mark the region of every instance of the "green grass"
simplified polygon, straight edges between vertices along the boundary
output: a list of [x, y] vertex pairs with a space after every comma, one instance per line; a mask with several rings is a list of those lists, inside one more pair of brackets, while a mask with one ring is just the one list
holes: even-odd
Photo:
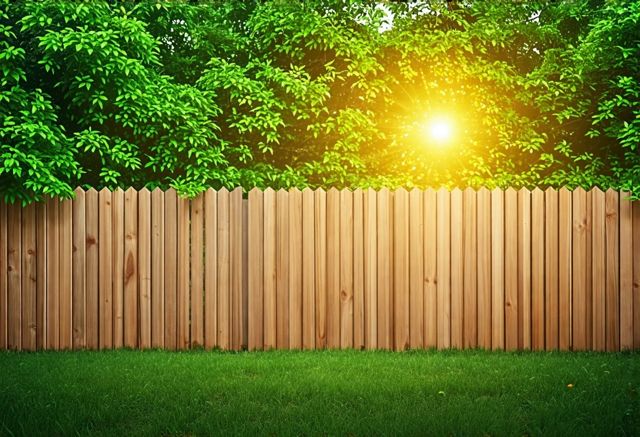
[[78, 352], [0, 353], [0, 435], [65, 435], [82, 434], [107, 435], [208, 435], [212, 434], [261, 435], [484, 435], [640, 435], [640, 353], [599, 354], [595, 353], [495, 353], [479, 351], [415, 352], [367, 352], [345, 351], [226, 353], [221, 352], [111, 351], [107, 352]]

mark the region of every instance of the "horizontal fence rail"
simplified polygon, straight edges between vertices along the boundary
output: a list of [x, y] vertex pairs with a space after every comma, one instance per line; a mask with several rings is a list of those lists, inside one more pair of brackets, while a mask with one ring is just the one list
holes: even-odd
[[179, 198], [174, 190], [77, 191], [74, 200], [53, 199], [24, 207], [0, 203], [0, 349], [220, 348], [237, 350], [351, 348], [360, 349], [461, 348], [559, 350], [616, 350], [640, 348], [640, 203], [628, 201], [627, 194], [611, 190], [446, 190], [251, 190], [245, 200], [241, 189], [208, 191], [194, 199]]

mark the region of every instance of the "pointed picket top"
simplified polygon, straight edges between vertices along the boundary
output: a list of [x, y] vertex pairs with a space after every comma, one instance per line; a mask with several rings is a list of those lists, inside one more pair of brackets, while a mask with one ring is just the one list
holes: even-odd
[[150, 195], [150, 191], [145, 187], [143, 187], [143, 188], [139, 190], [139, 194], [143, 196], [148, 196]]
[[519, 195], [530, 195], [531, 191], [527, 188], [525, 187], [521, 187], [518, 191]]
[[308, 193], [314, 194], [313, 193], [313, 189], [310, 188], [310, 187], [306, 187], [302, 190], [303, 196], [304, 194], [309, 195]]
[[[164, 194], [164, 192], [161, 188], [157, 187], [151, 191], [152, 195], [154, 196], [158, 196]], [[119, 187], [116, 191], [122, 191]]]
[[288, 192], [286, 189], [282, 188], [279, 188], [276, 193], [278, 197], [283, 196], [289, 193]]
[[388, 196], [390, 192], [390, 190], [386, 187], [382, 187], [378, 192], [379, 194], [383, 194]]
[[318, 188], [314, 191], [317, 193], [326, 194], [326, 191], [322, 188], [320, 188], [322, 187]]
[[374, 188], [370, 187], [366, 189], [366, 193], [370, 196], [372, 196], [376, 194], [377, 192]]
[[357, 188], [353, 190], [354, 195], [355, 194], [358, 194], [359, 192], [360, 196], [363, 192], [363, 190], [361, 188]]
[[128, 195], [137, 194], [137, 190], [134, 189], [136, 188], [130, 187], [124, 193]]
[[499, 187], [495, 187], [491, 192], [495, 195], [502, 194], [504, 191]]
[[447, 194], [451, 191], [446, 188], [446, 187], [443, 186], [441, 187], [437, 190], [437, 193], [441, 193], [445, 194], [445, 193]]
[[94, 188], [92, 187], [88, 189], [85, 194], [93, 195], [94, 196], [98, 194], [97, 190]]
[[488, 195], [490, 192], [490, 191], [486, 186], [482, 186], [477, 190], [478, 194], [484, 195]]
[[532, 195], [539, 196], [543, 195], [544, 194], [542, 190], [540, 188], [536, 186], [532, 191]]
[[[124, 194], [124, 190], [120, 187], [118, 187], [112, 192], [115, 194], [123, 195]], [[163, 191], [158, 188], [155, 189], [158, 190], [162, 192]]]
[[[164, 191], [165, 195], [177, 196], [177, 193], [175, 189], [176, 188], [170, 187], [168, 189]], [[125, 192], [126, 194], [126, 191]]]
[[456, 194], [457, 195], [461, 194], [462, 192], [461, 188], [455, 187], [451, 190], [451, 192]]
[[238, 194], [242, 197], [244, 193], [244, 189], [241, 187], [235, 187], [231, 192], [231, 193], [236, 195], [237, 196]]
[[608, 188], [610, 189], [607, 189], [605, 193], [611, 195], [618, 194], [619, 192], [613, 188]]
[[262, 194], [262, 190], [260, 188], [256, 187], [255, 187], [250, 190], [249, 189], [249, 193], [250, 197], [251, 195], [255, 196], [261, 194]]
[[472, 187], [468, 187], [463, 190], [463, 192], [467, 195], [474, 195], [478, 192]]
[[77, 187], [76, 189], [75, 187], [74, 193], [77, 197], [77, 195], [81, 195], [85, 193], [85, 192], [81, 187]]
[[224, 186], [222, 187], [218, 190], [219, 193], [224, 194], [228, 194], [229, 192], [229, 190]]
[[408, 192], [411, 194], [416, 195], [424, 193], [422, 192], [424, 191], [416, 187], [414, 187]]
[[578, 194], [581, 195], [586, 194], [586, 190], [580, 186], [578, 187], [577, 187], [573, 190], [574, 194]]
[[106, 187], [102, 188], [99, 192], [100, 195], [105, 194], [111, 194], [111, 190]]
[[404, 199], [408, 197], [408, 193], [406, 189], [402, 187], [398, 188], [394, 191], [394, 196]]
[[425, 190], [425, 194], [428, 195], [432, 196], [436, 194], [437, 190], [432, 187], [429, 187]]
[[289, 193], [292, 194], [301, 193], [300, 189], [296, 187], [293, 187], [289, 189]]
[[505, 190], [505, 194], [508, 194], [513, 196], [517, 195], [517, 191], [512, 187], [510, 187]]
[[554, 193], [558, 191], [554, 188], [555, 187], [550, 186], [548, 187], [544, 190], [546, 194]]

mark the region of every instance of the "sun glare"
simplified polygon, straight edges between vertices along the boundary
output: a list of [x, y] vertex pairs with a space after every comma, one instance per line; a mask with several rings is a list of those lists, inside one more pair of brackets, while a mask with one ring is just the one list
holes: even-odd
[[425, 120], [422, 126], [422, 134], [425, 140], [427, 140], [432, 143], [444, 144], [449, 142], [452, 138], [454, 133], [454, 125], [451, 119], [441, 116], [439, 117], [435, 117]]

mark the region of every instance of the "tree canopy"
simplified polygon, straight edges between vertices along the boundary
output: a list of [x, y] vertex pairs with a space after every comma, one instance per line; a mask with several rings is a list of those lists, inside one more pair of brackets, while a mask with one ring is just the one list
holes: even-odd
[[[173, 188], [189, 196], [211, 187], [436, 187], [441, 186], [504, 187], [614, 187], [640, 193], [640, 0], [586, 0], [509, 2], [459, 1], [451, 8], [444, 0], [393, 2], [363, 0], [143, 1], [0, 0], [0, 189], [6, 200], [28, 202], [49, 195], [71, 196], [74, 186]], [[424, 120], [445, 115], [454, 121], [455, 137], [445, 148], [424, 136]]]

